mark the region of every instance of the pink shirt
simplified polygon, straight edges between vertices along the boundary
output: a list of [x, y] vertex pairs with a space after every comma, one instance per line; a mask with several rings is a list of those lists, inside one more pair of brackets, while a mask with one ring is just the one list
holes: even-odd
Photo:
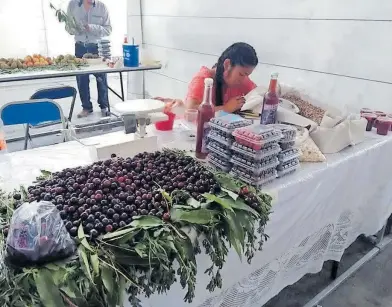
[[[203, 101], [204, 89], [204, 78], [215, 78], [215, 71], [204, 66], [203, 66], [199, 72], [194, 76], [189, 85], [186, 100], [192, 100]], [[248, 78], [246, 78], [244, 82], [240, 85], [235, 87], [230, 87], [225, 89], [223, 95], [223, 104], [227, 103], [231, 98], [245, 95], [258, 86]], [[215, 105], [215, 92], [213, 88], [213, 95], [212, 100]]]

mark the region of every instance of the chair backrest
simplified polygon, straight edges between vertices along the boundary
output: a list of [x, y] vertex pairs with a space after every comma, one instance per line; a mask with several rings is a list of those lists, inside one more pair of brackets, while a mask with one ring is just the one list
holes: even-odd
[[56, 87], [44, 89], [41, 89], [36, 92], [32, 95], [30, 99], [32, 100], [37, 99], [49, 99], [53, 100], [67, 98], [72, 97], [71, 105], [70, 110], [68, 116], [68, 120], [71, 121], [72, 119], [73, 112], [76, 99], [77, 95], [77, 91], [74, 87], [68, 86], [63, 86], [61, 87]]
[[54, 122], [56, 121], [64, 123], [64, 118], [62, 110], [60, 106], [55, 101], [46, 99], [44, 100], [33, 100], [13, 102], [8, 103], [3, 106], [0, 110], [0, 117], [5, 125], [29, 124], [33, 126], [48, 122]]
[[30, 99], [32, 100], [37, 99], [49, 99], [53, 100], [67, 98], [72, 97], [76, 100], [77, 93], [76, 89], [73, 87], [69, 86], [66, 86], [62, 87], [56, 87], [52, 88], [42, 89], [39, 90], [32, 95]]

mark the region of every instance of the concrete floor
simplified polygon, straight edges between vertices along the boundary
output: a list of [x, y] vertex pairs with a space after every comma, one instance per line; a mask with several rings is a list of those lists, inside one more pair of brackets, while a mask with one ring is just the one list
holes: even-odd
[[[322, 270], [316, 274], [307, 274], [295, 284], [287, 287], [283, 290], [275, 297], [268, 302], [264, 307], [302, 307], [332, 282], [330, 277], [332, 261], [325, 262]], [[359, 237], [345, 252], [340, 263], [338, 273], [340, 274], [346, 270], [373, 248], [371, 244]], [[333, 307], [343, 306], [345, 305], [336, 305]]]
[[325, 307], [378, 307], [388, 307], [392, 306], [392, 285], [391, 281], [392, 271], [392, 245], [389, 245], [364, 266], [360, 269], [351, 277], [347, 280], [336, 290], [321, 302], [320, 301], [320, 306]]
[[[0, 84], [0, 107], [6, 103], [13, 101], [21, 101], [29, 99], [29, 97], [39, 89], [62, 86], [70, 86], [77, 87], [75, 78], [62, 78], [58, 79], [52, 79], [36, 81], [4, 83]], [[90, 83], [91, 101], [96, 112], [93, 115], [83, 119], [78, 119], [77, 114], [82, 110], [79, 96], [77, 96], [74, 109], [72, 123], [76, 125], [80, 124], [96, 122], [100, 119], [100, 111], [97, 102], [97, 97], [96, 82], [94, 77], [90, 77]], [[9, 126], [4, 128], [7, 139], [25, 136], [24, 135], [24, 125], [19, 125], [17, 126]], [[108, 80], [109, 85], [118, 93], [121, 93], [120, 81], [118, 76], [113, 75], [109, 75]], [[71, 99], [62, 99], [60, 100], [56, 100], [60, 105], [63, 111], [64, 115], [68, 117], [69, 112], [71, 105]], [[31, 134], [49, 131], [60, 128], [60, 126], [56, 127], [52, 126], [44, 128], [31, 130]], [[109, 91], [109, 100], [112, 107], [117, 103], [122, 103], [119, 98]], [[42, 146], [43, 144], [48, 145], [44, 140], [34, 140], [30, 147]], [[127, 78], [125, 73], [123, 82], [125, 93], [127, 92]], [[23, 143], [20, 148], [21, 150], [23, 147]], [[37, 145], [33, 142], [38, 142]]]

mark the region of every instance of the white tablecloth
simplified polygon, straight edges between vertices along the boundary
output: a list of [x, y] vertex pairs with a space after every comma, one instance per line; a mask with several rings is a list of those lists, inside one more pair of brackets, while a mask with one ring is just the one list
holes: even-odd
[[[189, 305], [183, 302], [184, 293], [178, 284], [174, 285], [167, 295], [154, 295], [148, 299], [143, 299], [143, 306], [159, 307], [164, 306], [243, 307], [260, 307], [284, 288], [300, 279], [305, 274], [318, 272], [325, 260], [340, 260], [344, 251], [360, 234], [371, 235], [381, 229], [387, 218], [392, 212], [392, 162], [390, 157], [392, 152], [392, 136], [384, 137], [369, 134], [365, 142], [334, 155], [327, 155], [328, 163], [303, 164], [301, 169], [296, 173], [275, 181], [266, 188], [276, 197], [272, 213], [266, 231], [270, 238], [262, 252], [256, 253], [251, 265], [241, 262], [234, 251], [230, 251], [227, 261], [222, 271], [223, 289], [210, 294], [205, 288], [210, 278], [203, 273], [209, 262], [206, 256], [200, 255], [198, 259], [198, 281], [195, 301]], [[42, 169], [55, 171], [63, 168], [91, 163], [88, 148], [76, 142], [62, 144], [0, 156], [0, 187], [9, 189], [20, 183], [29, 185]], [[191, 143], [185, 140], [181, 131], [170, 133], [159, 133], [160, 145], [190, 149]]]

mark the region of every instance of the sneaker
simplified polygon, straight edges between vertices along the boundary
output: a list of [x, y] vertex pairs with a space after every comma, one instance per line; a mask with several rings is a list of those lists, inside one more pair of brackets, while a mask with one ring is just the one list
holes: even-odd
[[101, 113], [102, 117], [106, 117], [110, 116], [110, 113], [107, 108], [103, 108], [105, 109], [101, 109]]
[[90, 115], [90, 113], [91, 115], [93, 111], [92, 110], [88, 110], [84, 109], [76, 116], [79, 118], [84, 118]]

